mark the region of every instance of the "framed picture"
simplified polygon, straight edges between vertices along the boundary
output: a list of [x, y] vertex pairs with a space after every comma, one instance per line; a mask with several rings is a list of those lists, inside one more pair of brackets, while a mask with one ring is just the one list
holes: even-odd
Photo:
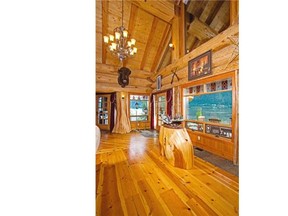
[[212, 51], [210, 50], [193, 59], [188, 62], [188, 80], [193, 80], [206, 75], [212, 74]]
[[162, 76], [160, 75], [158, 76], [157, 77], [157, 90], [160, 90], [161, 88], [161, 82]]

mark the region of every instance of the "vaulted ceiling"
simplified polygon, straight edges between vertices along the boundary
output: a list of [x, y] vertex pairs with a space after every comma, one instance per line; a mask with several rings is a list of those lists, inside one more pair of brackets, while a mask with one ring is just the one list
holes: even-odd
[[[135, 38], [138, 50], [135, 56], [124, 61], [124, 66], [129, 68], [132, 72], [130, 76], [130, 85], [125, 87], [125, 91], [138, 92], [152, 92], [152, 82], [151, 77], [157, 73], [157, 72], [171, 63], [172, 55], [173, 51], [169, 49], [168, 45], [172, 40], [172, 25], [174, 16], [178, 15], [179, 9], [183, 1], [177, 0], [124, 0], [124, 10], [123, 23], [125, 28], [127, 28], [131, 38]], [[109, 52], [103, 41], [103, 35], [113, 34], [114, 28], [122, 25], [122, 0], [96, 0], [96, 91], [103, 92], [115, 91], [121, 89], [117, 82], [117, 71], [123, 64], [114, 56]], [[192, 0], [187, 3], [186, 12], [187, 10], [186, 23], [186, 45], [185, 50], [191, 51], [226, 29], [229, 25], [229, 1], [215, 1], [201, 0], [194, 1]]]
[[230, 21], [230, 2], [226, 0], [227, 1], [210, 1], [204, 0], [206, 1], [189, 1], [186, 8], [186, 50], [191, 51], [223, 31], [229, 27]]

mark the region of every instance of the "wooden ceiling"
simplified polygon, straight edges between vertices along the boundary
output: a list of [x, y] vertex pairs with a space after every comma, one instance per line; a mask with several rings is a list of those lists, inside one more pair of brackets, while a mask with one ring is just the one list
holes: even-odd
[[229, 27], [230, 23], [230, 1], [189, 1], [186, 8], [186, 50], [191, 51], [223, 31]]
[[[117, 71], [122, 65], [120, 61], [108, 51], [106, 46], [103, 41], [103, 35], [113, 34], [114, 27], [122, 26], [122, 0], [96, 0], [96, 92], [120, 91], [143, 92], [151, 92], [153, 83], [151, 77], [171, 63], [172, 53], [173, 51], [169, 49], [168, 45], [172, 40], [172, 23], [174, 17], [182, 3], [180, 0], [124, 0], [124, 14], [123, 19], [124, 27], [127, 28], [131, 38], [135, 38], [138, 50], [135, 56], [124, 61], [124, 66], [129, 68], [132, 72], [130, 76], [130, 84], [122, 89], [118, 84], [117, 80], [118, 76]], [[227, 28], [229, 25], [229, 1], [216, 1], [198, 0], [196, 1], [188, 1], [186, 9], [189, 14], [186, 19], [186, 29], [187, 35], [186, 48], [189, 52]]]

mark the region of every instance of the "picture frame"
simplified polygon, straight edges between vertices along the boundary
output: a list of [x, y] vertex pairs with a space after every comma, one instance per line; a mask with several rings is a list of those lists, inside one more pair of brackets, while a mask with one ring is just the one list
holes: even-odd
[[210, 50], [206, 52], [193, 59], [188, 62], [188, 81], [196, 79], [200, 77], [206, 76], [212, 74], [212, 51]]
[[160, 74], [158, 77], [157, 75], [157, 87], [156, 85], [157, 90], [160, 90], [161, 89], [161, 85], [162, 77]]

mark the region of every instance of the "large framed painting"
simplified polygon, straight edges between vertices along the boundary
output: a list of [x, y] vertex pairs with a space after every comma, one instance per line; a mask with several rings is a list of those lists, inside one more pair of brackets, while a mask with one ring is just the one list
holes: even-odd
[[188, 62], [188, 81], [196, 79], [200, 77], [212, 74], [212, 51], [210, 50], [193, 59]]

